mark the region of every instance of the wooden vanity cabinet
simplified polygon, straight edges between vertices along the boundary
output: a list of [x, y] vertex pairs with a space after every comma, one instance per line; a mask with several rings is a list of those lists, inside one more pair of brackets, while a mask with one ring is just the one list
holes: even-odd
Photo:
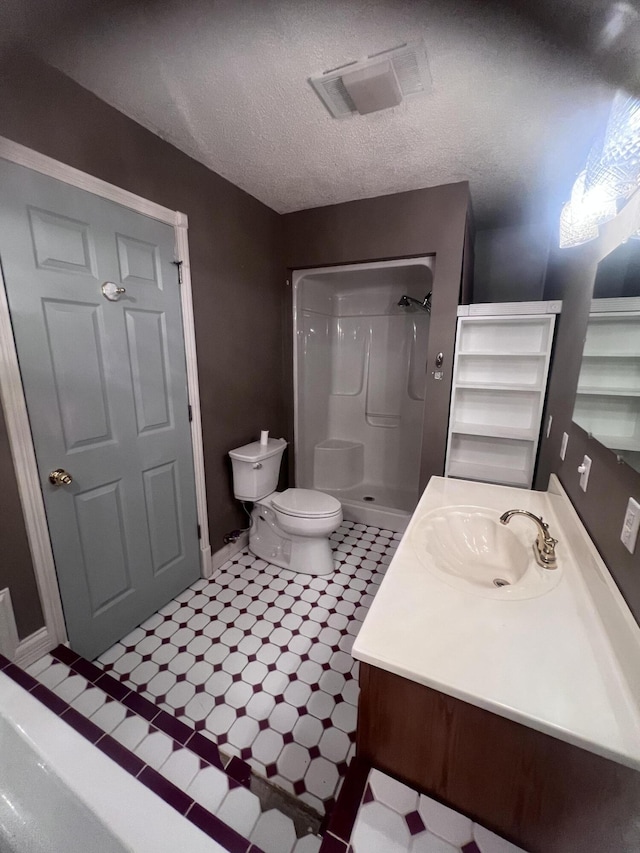
[[588, 751], [376, 667], [361, 663], [357, 747], [357, 757], [462, 813], [531, 853], [638, 853], [640, 849], [640, 773]]

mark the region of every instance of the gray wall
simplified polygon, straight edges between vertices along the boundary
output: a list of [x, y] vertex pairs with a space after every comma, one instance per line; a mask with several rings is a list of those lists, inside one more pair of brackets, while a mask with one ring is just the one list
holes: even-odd
[[[420, 476], [421, 489], [425, 487], [430, 477], [444, 472], [444, 468], [457, 308], [461, 285], [464, 242], [469, 212], [469, 190], [467, 182], [452, 184], [318, 208], [288, 214], [283, 217], [284, 262], [288, 270], [329, 265], [362, 262], [434, 254], [435, 260], [432, 306], [432, 326], [429, 337], [427, 365], [427, 387]], [[444, 353], [444, 379], [438, 382], [431, 376], [437, 352]], [[288, 377], [292, 376], [291, 334], [286, 334]], [[286, 391], [289, 399], [294, 397], [290, 378]]]
[[[35, 62], [13, 63], [0, 78], [0, 131], [2, 135], [148, 199], [188, 215], [208, 500], [213, 550], [221, 548], [224, 533], [247, 523], [232, 495], [227, 450], [256, 438], [262, 427], [278, 435], [287, 433], [282, 378], [283, 299], [287, 298], [279, 258], [279, 215], [109, 106], [54, 69]], [[43, 625], [4, 428], [0, 424], [0, 464], [4, 476], [0, 506], [2, 545], [0, 588], [10, 586], [21, 637]]]
[[473, 302], [533, 301], [542, 299], [549, 248], [549, 226], [545, 223], [526, 223], [499, 227], [483, 228], [476, 231], [475, 240], [475, 261], [473, 295]]
[[[640, 546], [632, 556], [623, 546], [619, 538], [629, 496], [640, 501], [640, 474], [625, 464], [618, 464], [614, 454], [572, 422], [573, 405], [580, 371], [582, 352], [599, 252], [597, 243], [554, 253], [548, 271], [545, 298], [564, 300], [558, 326], [554, 358], [550, 377], [544, 425], [549, 415], [553, 416], [551, 436], [542, 440], [535, 488], [546, 489], [550, 473], [557, 474], [602, 557], [636, 618], [640, 623]], [[580, 490], [577, 468], [585, 454], [593, 460], [587, 492]], [[565, 462], [558, 457], [563, 431], [570, 435]]]

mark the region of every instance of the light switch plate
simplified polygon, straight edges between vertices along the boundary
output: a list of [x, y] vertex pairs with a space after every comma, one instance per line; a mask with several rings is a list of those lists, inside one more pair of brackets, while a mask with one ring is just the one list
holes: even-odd
[[565, 432], [563, 434], [560, 451], [560, 455], [561, 461], [565, 459], [569, 435]]
[[581, 489], [586, 492], [587, 489], [589, 476], [592, 462], [591, 458], [585, 455], [582, 463], [577, 470], [580, 472], [580, 477], [579, 484]]
[[640, 504], [631, 497], [628, 503], [620, 538], [625, 547], [632, 554], [634, 553], [638, 532], [640, 525]]

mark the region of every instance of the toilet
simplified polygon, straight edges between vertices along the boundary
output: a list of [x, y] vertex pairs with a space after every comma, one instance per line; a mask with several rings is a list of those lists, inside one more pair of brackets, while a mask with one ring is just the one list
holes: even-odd
[[329, 537], [343, 521], [341, 502], [331, 496], [314, 490], [293, 488], [280, 492], [275, 491], [277, 485], [283, 452], [287, 445], [286, 440], [269, 438], [266, 444], [257, 441], [228, 452], [232, 460], [234, 492], [236, 499], [254, 502], [249, 537], [249, 549], [255, 555], [271, 563], [298, 573], [322, 576], [335, 570]]

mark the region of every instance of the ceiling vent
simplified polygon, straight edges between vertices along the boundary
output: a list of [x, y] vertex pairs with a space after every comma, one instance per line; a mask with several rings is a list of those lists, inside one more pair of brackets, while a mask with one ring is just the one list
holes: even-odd
[[424, 41], [420, 41], [403, 45], [369, 56], [364, 60], [352, 62], [310, 78], [310, 83], [333, 117], [345, 118], [354, 114], [365, 114], [397, 105], [406, 98], [431, 91], [431, 80]]

